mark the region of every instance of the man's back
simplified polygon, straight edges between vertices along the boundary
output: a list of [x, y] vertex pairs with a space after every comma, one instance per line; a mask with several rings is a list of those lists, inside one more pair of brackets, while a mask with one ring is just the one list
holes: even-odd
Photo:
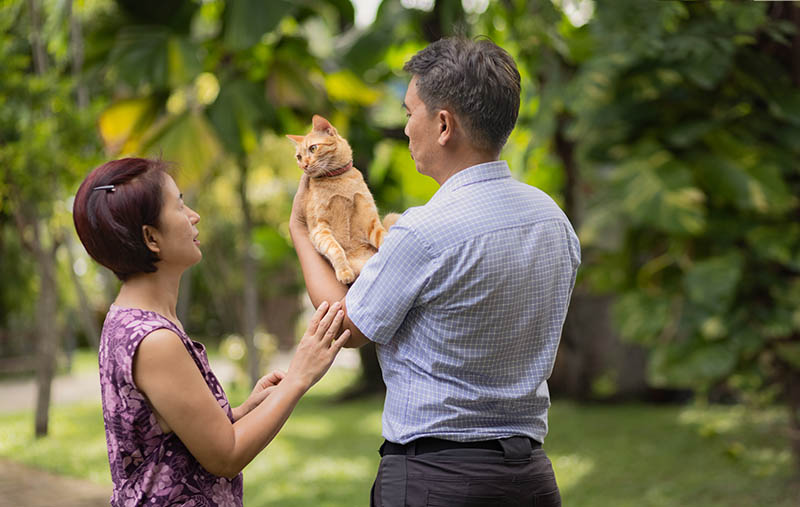
[[[453, 175], [425, 206], [409, 210], [392, 230], [382, 251], [365, 268], [365, 285], [385, 281], [399, 293], [385, 299], [387, 318], [382, 329], [367, 335], [381, 345], [377, 348], [388, 387], [384, 418], [384, 435], [391, 441], [402, 443], [427, 436], [463, 441], [494, 439], [521, 434], [542, 441], [546, 433], [546, 416], [549, 400], [545, 380], [550, 374], [580, 255], [576, 236], [564, 214], [544, 192], [513, 180], [504, 161], [475, 166]], [[347, 298], [358, 307], [359, 285], [357, 281]], [[395, 297], [406, 299], [407, 313], [396, 312]]]

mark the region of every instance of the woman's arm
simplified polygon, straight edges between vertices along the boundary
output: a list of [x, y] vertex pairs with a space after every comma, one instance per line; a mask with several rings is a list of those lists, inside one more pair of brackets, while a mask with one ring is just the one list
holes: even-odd
[[157, 330], [146, 337], [140, 345], [134, 358], [134, 380], [138, 388], [144, 392], [152, 406], [202, 466], [215, 475], [233, 478], [274, 438], [286, 421], [300, 398], [327, 370], [338, 352], [350, 336], [347, 330], [334, 341], [344, 315], [338, 302], [329, 309], [327, 303], [323, 303], [314, 315], [285, 376], [265, 400], [232, 424], [209, 389], [196, 365], [175, 333], [165, 329]]
[[240, 406], [231, 408], [234, 421], [237, 421], [256, 407], [271, 393], [285, 376], [285, 372], [279, 370], [275, 370], [267, 375], [263, 376], [256, 384], [248, 398]]
[[294, 198], [289, 227], [291, 237], [299, 259], [307, 291], [312, 303], [316, 308], [322, 301], [339, 301], [345, 311], [345, 318], [342, 326], [351, 332], [351, 336], [346, 346], [351, 348], [364, 346], [369, 340], [346, 315], [345, 298], [348, 287], [337, 279], [332, 267], [324, 257], [317, 252], [309, 236], [302, 203], [304, 202], [308, 184], [308, 177], [304, 174], [300, 182], [297, 193]]

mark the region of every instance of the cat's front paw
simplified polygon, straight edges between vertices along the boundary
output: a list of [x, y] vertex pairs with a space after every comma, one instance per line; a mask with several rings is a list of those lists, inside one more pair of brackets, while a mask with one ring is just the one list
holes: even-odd
[[356, 276], [352, 268], [348, 267], [344, 267], [336, 270], [335, 274], [337, 279], [341, 282], [346, 284], [350, 284], [355, 280]]

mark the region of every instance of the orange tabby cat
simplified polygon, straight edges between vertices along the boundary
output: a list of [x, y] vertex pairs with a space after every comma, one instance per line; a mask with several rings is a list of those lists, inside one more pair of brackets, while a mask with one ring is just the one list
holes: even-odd
[[400, 217], [396, 214], [387, 214], [384, 225], [380, 220], [374, 200], [359, 170], [353, 167], [352, 150], [348, 143], [327, 120], [318, 115], [313, 115], [313, 130], [305, 136], [287, 135], [296, 144], [296, 156], [299, 166], [309, 177], [309, 186], [305, 202], [306, 219], [311, 240], [317, 250], [331, 262], [338, 280], [347, 284], [353, 282], [368, 259], [375, 253], [382, 243], [389, 226]]

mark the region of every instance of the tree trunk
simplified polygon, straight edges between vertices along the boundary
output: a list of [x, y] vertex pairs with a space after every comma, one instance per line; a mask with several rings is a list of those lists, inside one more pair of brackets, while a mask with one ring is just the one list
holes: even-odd
[[790, 443], [798, 469], [800, 469], [800, 374], [793, 372], [792, 378], [789, 382], [788, 387], [789, 394], [788, 399], [788, 407], [790, 411]]
[[31, 30], [31, 39], [32, 53], [35, 73], [41, 75], [45, 73], [47, 69], [47, 61], [45, 45], [42, 39], [40, 27], [41, 27], [41, 18], [39, 10], [39, 6], [35, 0], [28, 0]]
[[67, 2], [67, 12], [70, 22], [70, 48], [72, 60], [72, 74], [75, 81], [76, 91], [76, 101], [79, 108], [83, 109], [87, 107], [89, 103], [89, 97], [88, 88], [84, 82], [81, 74], [84, 58], [84, 42], [81, 22], [75, 10], [75, 0]]
[[[51, 385], [55, 370], [55, 354], [58, 336], [56, 330], [57, 312], [56, 275], [56, 259], [57, 243], [54, 239], [52, 248], [46, 248], [42, 241], [40, 221], [35, 212], [29, 209], [26, 202], [19, 202], [16, 217], [21, 241], [36, 258], [40, 285], [39, 290], [36, 321], [37, 333], [37, 395], [35, 419], [35, 437], [45, 436], [48, 432], [49, 410], [51, 398]], [[48, 64], [46, 50], [41, 33], [41, 17], [36, 0], [28, 0], [29, 7], [32, 55], [35, 74], [42, 76], [47, 70]], [[33, 233], [28, 236], [28, 229]]]
[[282, 351], [291, 350], [296, 344], [295, 330], [298, 316], [302, 311], [302, 301], [298, 296], [296, 288], [298, 283], [296, 271], [289, 266], [285, 266], [271, 275], [269, 282], [270, 289], [261, 307], [263, 319], [261, 325], [277, 338], [277, 348]]
[[565, 322], [553, 372], [548, 382], [551, 392], [578, 400], [601, 399], [643, 399], [649, 394], [645, 378], [647, 357], [647, 351], [639, 346], [622, 342], [615, 330], [609, 314], [612, 301], [611, 296], [588, 294], [579, 287], [574, 291], [567, 318]]
[[244, 300], [242, 318], [242, 333], [247, 347], [248, 367], [248, 373], [252, 385], [256, 384], [260, 377], [260, 353], [255, 343], [255, 332], [258, 321], [258, 310], [257, 269], [256, 262], [252, 255], [252, 218], [247, 195], [247, 160], [240, 160], [240, 170], [239, 195], [242, 214], [243, 257], [242, 261], [243, 273], [243, 296]]
[[[36, 376], [37, 393], [35, 419], [35, 437], [46, 436], [48, 432], [49, 414], [52, 381], [55, 371], [55, 359], [58, 340], [57, 323], [56, 257], [57, 246], [56, 242], [51, 249], [42, 244], [41, 225], [37, 219], [33, 219], [19, 215], [18, 227], [21, 238], [36, 260], [37, 271], [39, 276], [39, 291], [37, 303], [36, 328], [37, 369]], [[28, 238], [28, 229], [27, 224], [32, 233]]]
[[39, 275], [41, 279], [38, 306], [39, 317], [37, 321], [39, 334], [37, 338], [38, 359], [37, 374], [37, 395], [35, 421], [35, 433], [36, 437], [46, 436], [48, 432], [49, 414], [52, 381], [55, 373], [55, 359], [58, 337], [56, 329], [57, 303], [56, 297], [55, 264], [54, 254], [40, 253], [38, 263]]
[[[786, 400], [789, 411], [789, 436], [790, 446], [797, 466], [795, 470], [800, 476], [800, 372], [792, 365], [781, 361], [780, 366], [784, 373], [783, 377], [784, 383]], [[800, 339], [800, 336], [795, 336], [794, 339]]]
[[575, 143], [567, 137], [566, 130], [569, 117], [564, 114], [560, 114], [557, 121], [557, 127], [554, 136], [554, 142], [555, 150], [563, 165], [565, 173], [564, 202], [565, 212], [576, 230], [580, 227], [581, 220], [579, 205], [580, 180], [578, 167], [575, 158]]
[[359, 351], [362, 367], [362, 379], [363, 389], [365, 393], [372, 393], [385, 392], [386, 387], [382, 377], [382, 372], [377, 358], [375, 342], [370, 342], [360, 348]]
[[361, 377], [356, 383], [341, 394], [338, 398], [339, 401], [345, 401], [378, 394], [384, 394], [386, 390], [385, 383], [383, 382], [382, 373], [376, 354], [376, 346], [373, 342], [369, 342], [358, 350], [361, 361]]
[[66, 248], [69, 265], [69, 271], [75, 292], [78, 298], [78, 306], [77, 311], [81, 325], [88, 341], [96, 351], [99, 346], [99, 342], [100, 330], [93, 316], [90, 303], [79, 277], [74, 269], [75, 260], [73, 253], [74, 240], [71, 234], [67, 233], [65, 236], [66, 240]]
[[[219, 319], [218, 327], [226, 332], [241, 330], [241, 312], [231, 311], [230, 282], [236, 278], [235, 274], [228, 256], [208, 244], [203, 252], [203, 260], [198, 267], [200, 271], [200, 276], [208, 286], [221, 288], [218, 290], [208, 291], [214, 311]], [[236, 304], [237, 308], [241, 305]]]
[[[648, 389], [645, 376], [646, 364], [646, 350], [636, 345], [622, 343], [611, 321], [609, 313], [612, 301], [610, 297], [585, 293], [581, 288], [576, 286], [562, 333], [562, 338], [553, 372], [549, 384], [553, 391], [577, 399], [641, 399], [647, 395]], [[582, 221], [581, 177], [575, 154], [575, 143], [566, 134], [569, 118], [566, 114], [560, 114], [557, 119], [557, 125], [554, 134], [554, 149], [564, 168], [565, 176], [564, 199], [564, 211], [577, 231]]]

